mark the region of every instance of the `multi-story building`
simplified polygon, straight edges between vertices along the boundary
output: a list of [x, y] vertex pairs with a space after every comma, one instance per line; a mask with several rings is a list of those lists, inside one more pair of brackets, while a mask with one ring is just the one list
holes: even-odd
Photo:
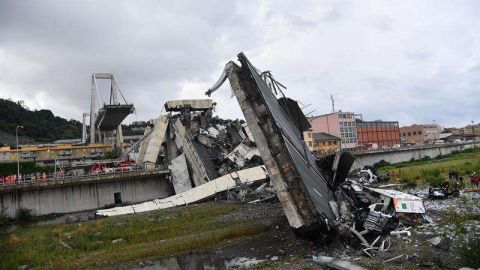
[[402, 127], [400, 129], [401, 139], [403, 143], [414, 144], [419, 144], [432, 143], [440, 138], [441, 129], [439, 125], [435, 124], [421, 124], [423, 125], [414, 124], [414, 125]]
[[473, 125], [468, 125], [463, 128], [465, 136], [479, 136], [480, 134], [480, 123], [478, 124]]
[[322, 133], [315, 133], [311, 131], [313, 130], [309, 130], [304, 132], [304, 139], [307, 146], [310, 151], [315, 152], [321, 154], [333, 153], [340, 149], [341, 145], [341, 138], [325, 133], [321, 132]]
[[[46, 160], [68, 158], [80, 158], [84, 157], [89, 158], [101, 157], [106, 151], [112, 151], [112, 145], [108, 144], [90, 144], [86, 145], [80, 144], [77, 145], [73, 144], [46, 144], [44, 145], [23, 145], [19, 146], [18, 153], [20, 157], [20, 160]], [[17, 160], [17, 151], [15, 147], [6, 146], [4, 147], [0, 147], [0, 161], [13, 161]]]
[[400, 134], [399, 123], [396, 121], [364, 121], [356, 118], [356, 125], [358, 145], [363, 146], [369, 148], [375, 148], [392, 147], [400, 144]]
[[335, 136], [341, 138], [341, 148], [353, 148], [357, 147], [357, 134], [355, 117], [354, 113], [350, 112], [346, 112], [338, 111], [338, 112], [317, 116], [309, 118], [311, 129], [313, 133], [321, 133], [321, 132]]

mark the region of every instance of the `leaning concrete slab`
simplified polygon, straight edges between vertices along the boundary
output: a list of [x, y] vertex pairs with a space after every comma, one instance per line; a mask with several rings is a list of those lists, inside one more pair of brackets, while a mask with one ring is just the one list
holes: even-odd
[[176, 137], [176, 141], [182, 149], [193, 173], [192, 177], [196, 186], [198, 186], [207, 182], [210, 180], [204, 165], [203, 164], [201, 159], [196, 152], [195, 148], [189, 134], [188, 134], [180, 120], [178, 118], [174, 124], [174, 129]]
[[268, 176], [264, 165], [242, 170], [228, 174], [189, 190], [173, 196], [162, 199], [158, 199], [140, 204], [133, 205], [108, 209], [99, 210], [95, 213], [100, 216], [113, 216], [151, 211], [186, 205], [202, 201], [212, 197], [217, 193], [226, 191], [234, 188], [239, 185], [248, 184], [266, 180]]
[[168, 116], [162, 115], [154, 121], [154, 125], [152, 134], [150, 135], [150, 139], [148, 143], [143, 161], [146, 169], [154, 169], [161, 146], [165, 138], [166, 131], [168, 124]]
[[315, 158], [308, 150], [302, 138], [302, 132], [291, 117], [292, 113], [287, 111], [279, 103], [276, 97], [257, 70], [241, 52], [238, 56], [241, 67], [232, 62], [227, 63], [224, 72], [216, 85], [206, 92], [210, 94], [219, 88], [219, 84], [228, 78], [234, 93], [238, 101], [269, 174], [285, 213], [291, 226], [298, 229], [313, 229], [327, 219], [333, 219], [334, 215], [329, 202], [334, 200], [334, 193], [329, 189], [327, 181], [320, 171], [315, 162]]
[[151, 138], [151, 134], [152, 128], [149, 126], [147, 126], [144, 132], [144, 136], [147, 136], [142, 142], [140, 145], [139, 150], [139, 154], [137, 160], [136, 159], [137, 164], [142, 165], [143, 165], [143, 161], [145, 156], [148, 145]]
[[184, 153], [179, 156], [171, 161], [170, 172], [171, 170], [172, 184], [173, 186], [176, 194], [178, 194], [186, 191], [192, 188], [192, 186], [189, 175], [186, 159]]

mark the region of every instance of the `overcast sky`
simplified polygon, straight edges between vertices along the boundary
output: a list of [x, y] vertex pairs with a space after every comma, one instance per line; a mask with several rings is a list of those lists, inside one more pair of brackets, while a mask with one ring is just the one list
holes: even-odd
[[[120, 87], [127, 100], [134, 103], [137, 112], [128, 121], [147, 120], [160, 115], [164, 102], [171, 99], [203, 98], [205, 92], [219, 77], [225, 64], [243, 50], [257, 68], [272, 71], [276, 79], [288, 87], [286, 94], [309, 105], [305, 113], [315, 110], [311, 116], [331, 112], [330, 95], [334, 96], [337, 109], [363, 114], [364, 120], [398, 120], [401, 125], [436, 122], [445, 126], [460, 126], [480, 119], [480, 1], [223, 1], [48, 1], [0, 0], [0, 97], [23, 101], [32, 109], [46, 108], [63, 117], [81, 120], [82, 113], [89, 111], [90, 77], [93, 72], [110, 72], [115, 74]], [[243, 117], [227, 83], [211, 97], [218, 102], [217, 113], [226, 118]], [[106, 86], [100, 100], [107, 102]]]

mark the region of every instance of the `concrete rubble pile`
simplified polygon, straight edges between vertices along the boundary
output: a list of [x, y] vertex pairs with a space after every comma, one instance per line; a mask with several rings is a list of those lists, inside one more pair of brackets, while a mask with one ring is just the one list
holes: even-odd
[[394, 190], [369, 187], [372, 181], [355, 181], [346, 179], [355, 159], [350, 153], [340, 151], [317, 160], [306, 147], [302, 135], [310, 126], [297, 102], [285, 96], [281, 90], [286, 88], [274, 79], [269, 72], [261, 72], [253, 66], [244, 54], [240, 53], [238, 57], [241, 67], [232, 61], [228, 63], [216, 84], [205, 93], [210, 96], [214, 92], [228, 79], [246, 120], [269, 175], [270, 179], [290, 225], [298, 232], [303, 234], [320, 233], [327, 236], [350, 235], [359, 240], [366, 255], [373, 256], [375, 252], [388, 250], [390, 244], [389, 236], [410, 236], [409, 227], [414, 224], [421, 224], [431, 222], [425, 212], [422, 198]]
[[171, 171], [171, 178], [174, 190], [177, 194], [195, 187], [232, 172], [261, 165], [262, 161], [256, 146], [251, 137], [248, 136], [248, 128], [243, 121], [235, 120], [226, 120], [211, 116], [216, 104], [210, 99], [198, 99], [194, 100], [173, 100], [165, 103], [164, 108], [168, 114], [161, 116], [153, 122], [153, 126], [145, 131], [145, 136], [147, 136], [139, 146], [139, 154], [136, 162], [146, 168], [153, 168], [159, 164], [167, 164]]
[[[145, 130], [144, 136], [135, 147], [139, 147], [136, 162], [147, 170], [154, 169], [160, 165], [167, 165], [170, 170], [170, 179], [174, 195], [167, 198], [142, 204], [97, 211], [98, 215], [109, 216], [141, 212], [199, 202], [215, 197], [220, 199], [223, 194], [225, 199], [245, 201], [263, 201], [273, 197], [271, 190], [260, 182], [266, 182], [267, 175], [261, 158], [248, 128], [244, 121], [234, 120], [226, 120], [211, 116], [216, 104], [210, 99], [197, 99], [195, 100], [173, 100], [165, 103], [164, 108], [167, 113], [152, 121], [152, 125]], [[229, 189], [235, 189], [227, 194]]]
[[172, 185], [176, 195], [141, 204], [97, 211], [98, 215], [108, 216], [141, 212], [189, 204], [215, 198], [246, 202], [262, 202], [277, 197], [292, 228], [302, 235], [321, 235], [325, 238], [342, 237], [361, 245], [365, 256], [373, 256], [378, 252], [387, 251], [390, 246], [390, 237], [410, 236], [409, 226], [431, 222], [426, 213], [422, 198], [391, 189], [376, 188], [371, 185], [373, 181], [355, 181], [347, 178], [355, 159], [350, 153], [342, 151], [316, 159], [303, 142], [303, 132], [311, 126], [296, 101], [285, 96], [281, 89], [285, 87], [274, 79], [270, 72], [261, 72], [252, 65], [243, 53], [238, 55], [241, 66], [229, 61], [219, 81], [205, 93], [210, 96], [228, 79], [247, 122], [224, 120], [212, 116], [215, 104], [211, 99], [170, 101], [165, 104], [166, 115], [159, 116], [151, 130], [145, 130], [147, 138], [141, 143], [137, 162], [148, 167], [162, 162], [169, 164]]

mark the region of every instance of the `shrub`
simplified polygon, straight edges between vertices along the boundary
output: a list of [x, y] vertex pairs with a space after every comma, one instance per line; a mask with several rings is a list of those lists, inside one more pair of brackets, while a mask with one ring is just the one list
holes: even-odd
[[436, 187], [440, 185], [443, 180], [443, 178], [439, 176], [429, 175], [428, 174], [425, 178], [425, 181], [431, 185], [431, 186]]
[[426, 155], [427, 156], [425, 156], [422, 158], [417, 161], [429, 161], [432, 159], [430, 157]]
[[378, 162], [374, 164], [373, 165], [374, 168], [377, 169], [388, 166], [391, 166], [391, 163], [388, 162], [382, 159], [383, 160], [381, 160]]
[[458, 250], [458, 255], [460, 258], [460, 262], [462, 267], [470, 267], [476, 269], [480, 267], [480, 237], [478, 236], [473, 236], [475, 237], [465, 239], [461, 244]]
[[33, 217], [30, 209], [23, 208], [19, 208], [16, 213], [16, 219], [20, 221], [29, 221], [33, 219]]
[[[36, 165], [33, 161], [28, 161], [22, 162], [24, 161], [20, 162], [20, 170], [22, 174], [28, 174], [32, 173], [41, 172], [39, 173], [53, 171], [53, 168], [50, 166], [46, 166], [44, 167]], [[8, 163], [0, 163], [0, 176], [3, 177], [10, 175], [16, 175], [17, 173], [17, 163], [15, 162], [10, 162]]]
[[406, 186], [410, 188], [414, 188], [417, 187], [417, 182], [413, 180], [409, 180], [406, 184]]
[[104, 158], [107, 159], [114, 159], [119, 158], [122, 154], [122, 150], [119, 148], [116, 148], [112, 149], [112, 151], [108, 151], [104, 153]]
[[9, 223], [10, 219], [8, 217], [4, 212], [5, 211], [1, 211], [0, 214], [0, 226], [3, 226]]
[[430, 176], [439, 177], [440, 175], [440, 170], [437, 168], [433, 168], [435, 169], [428, 169], [422, 170], [422, 175], [425, 177]]

